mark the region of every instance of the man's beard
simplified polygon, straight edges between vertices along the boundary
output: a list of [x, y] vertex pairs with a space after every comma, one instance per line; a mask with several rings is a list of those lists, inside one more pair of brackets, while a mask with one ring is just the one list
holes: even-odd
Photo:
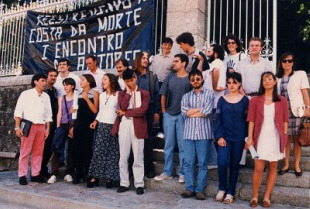
[[202, 84], [196, 84], [198, 85], [194, 84], [193, 87], [193, 89], [198, 89], [202, 87]]
[[211, 63], [215, 60], [215, 58], [214, 53], [209, 59], [208, 57], [208, 62]]

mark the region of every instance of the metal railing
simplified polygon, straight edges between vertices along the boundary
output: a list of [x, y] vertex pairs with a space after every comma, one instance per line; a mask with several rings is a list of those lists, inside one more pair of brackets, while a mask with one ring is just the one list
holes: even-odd
[[39, 12], [54, 13], [69, 11], [71, 11], [99, 1], [100, 0], [40, 0], [36, 2], [32, 2], [28, 4], [12, 6], [13, 7], [9, 8], [1, 2], [0, 5], [0, 76], [17, 75], [21, 74], [22, 70], [21, 65], [23, 57], [24, 45], [24, 32], [25, 22], [27, 11], [31, 10]]
[[277, 0], [208, 0], [208, 25], [206, 45], [210, 45], [212, 43], [217, 43], [222, 44], [224, 37], [231, 33], [237, 35], [242, 40], [245, 51], [247, 54], [248, 42], [250, 38], [255, 36], [261, 38], [264, 42], [263, 50], [260, 56], [268, 58], [273, 62], [273, 67], [276, 67], [277, 31]]

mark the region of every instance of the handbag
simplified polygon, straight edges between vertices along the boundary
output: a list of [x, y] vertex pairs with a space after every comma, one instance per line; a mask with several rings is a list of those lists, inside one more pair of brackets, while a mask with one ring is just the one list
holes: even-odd
[[310, 146], [310, 118], [302, 117], [300, 125], [298, 129], [298, 141], [300, 145], [306, 147], [306, 146]]

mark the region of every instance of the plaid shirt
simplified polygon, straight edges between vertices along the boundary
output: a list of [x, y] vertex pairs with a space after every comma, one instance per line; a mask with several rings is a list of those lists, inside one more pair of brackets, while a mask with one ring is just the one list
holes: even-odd
[[[212, 119], [212, 113], [214, 98], [214, 93], [211, 91], [204, 88], [200, 92], [196, 93], [193, 90], [187, 93], [182, 97], [181, 106], [181, 113], [183, 116], [185, 121], [183, 139], [198, 140], [213, 139], [213, 134], [211, 121]], [[186, 113], [188, 110], [193, 108], [200, 108], [200, 113], [204, 113], [205, 117], [196, 117], [192, 118], [187, 116]]]

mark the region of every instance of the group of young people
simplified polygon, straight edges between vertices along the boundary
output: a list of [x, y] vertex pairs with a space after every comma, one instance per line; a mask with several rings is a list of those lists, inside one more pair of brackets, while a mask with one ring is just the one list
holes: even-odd
[[[253, 196], [249, 205], [255, 208], [258, 204], [258, 195], [266, 160], [269, 164], [266, 189], [262, 203], [263, 207], [270, 207], [270, 196], [276, 180], [278, 160], [285, 158], [285, 165], [277, 172], [281, 175], [289, 172], [290, 138], [294, 139], [295, 159], [295, 176], [301, 176], [302, 172], [299, 165], [301, 149], [297, 141], [297, 131], [301, 116], [310, 116], [309, 82], [304, 71], [295, 71], [294, 66], [295, 62], [293, 54], [289, 52], [285, 53], [280, 57], [276, 73], [268, 59], [259, 57], [264, 45], [258, 37], [251, 38], [249, 42], [249, 57], [242, 53], [241, 41], [234, 34], [226, 37], [223, 46], [212, 44], [205, 54], [197, 49], [192, 34], [184, 33], [177, 37], [176, 41], [184, 53], [172, 55], [171, 50], [173, 43], [171, 38], [164, 38], [162, 44], [162, 52], [154, 57], [153, 62], [149, 65], [149, 54], [145, 52], [138, 53], [131, 70], [127, 60], [121, 58], [115, 64], [118, 76], [104, 72], [97, 67], [96, 59], [93, 55], [85, 58], [89, 70], [79, 78], [69, 71], [69, 60], [63, 59], [58, 61], [58, 70], [49, 70], [47, 76], [37, 74], [32, 77], [32, 89], [24, 91], [18, 100], [14, 114], [16, 135], [21, 138], [21, 144], [18, 175], [20, 185], [27, 185], [28, 157], [31, 152], [31, 181], [43, 183], [48, 176], [48, 183], [56, 183], [58, 167], [66, 159], [65, 181], [76, 183], [86, 181], [89, 188], [99, 185], [99, 179], [104, 179], [109, 189], [119, 181], [118, 193], [130, 190], [129, 174], [132, 170], [136, 194], [144, 194], [144, 176], [160, 181], [173, 179], [173, 163], [175, 144], [177, 142], [179, 158], [179, 183], [185, 183], [185, 191], [180, 195], [185, 198], [194, 196], [199, 200], [204, 200], [206, 196], [205, 191], [208, 165], [218, 165], [219, 189], [215, 199], [228, 204], [233, 202], [239, 170], [239, 164], [244, 149], [254, 146], [259, 157], [255, 162], [253, 177]], [[152, 133], [153, 124], [161, 122], [165, 137], [164, 158], [165, 164], [162, 174], [156, 176], [153, 162]], [[20, 126], [23, 119], [33, 122], [28, 136], [24, 136]], [[51, 157], [52, 175], [48, 175], [46, 164]], [[198, 164], [197, 182], [195, 183], [195, 164]], [[74, 104], [74, 94], [78, 94], [76, 104]]]

